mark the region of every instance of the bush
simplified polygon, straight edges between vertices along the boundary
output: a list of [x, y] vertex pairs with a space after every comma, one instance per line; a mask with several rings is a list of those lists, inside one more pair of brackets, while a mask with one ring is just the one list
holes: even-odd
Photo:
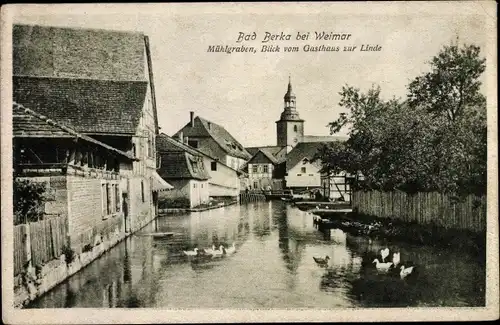
[[65, 256], [65, 260], [67, 264], [71, 264], [73, 261], [75, 257], [75, 253], [73, 249], [70, 246], [66, 245], [62, 247], [62, 252]]
[[14, 219], [14, 225], [31, 222], [35, 222], [40, 220], [43, 218], [45, 198], [44, 196], [46, 189], [46, 184], [41, 182], [35, 182], [24, 179], [15, 179], [13, 183], [13, 197]]
[[183, 197], [180, 197], [176, 198], [165, 198], [159, 201], [159, 208], [161, 209], [176, 208], [190, 208], [190, 200], [187, 198]]

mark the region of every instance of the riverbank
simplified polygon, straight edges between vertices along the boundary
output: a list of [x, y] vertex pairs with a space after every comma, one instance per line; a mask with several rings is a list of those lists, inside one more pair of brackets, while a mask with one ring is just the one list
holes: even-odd
[[311, 212], [317, 216], [314, 222], [319, 230], [337, 228], [354, 235], [361, 236], [366, 236], [370, 238], [382, 240], [398, 240], [417, 245], [452, 246], [473, 251], [479, 254], [485, 254], [486, 246], [486, 234], [465, 230], [449, 229], [432, 224], [419, 224], [415, 222], [407, 222], [394, 219], [384, 218], [380, 218], [355, 212], [343, 214], [333, 211], [317, 211], [311, 210]]
[[43, 295], [78, 272], [97, 259], [131, 234], [132, 233], [123, 233], [115, 232], [89, 250], [80, 254], [75, 254], [71, 251], [67, 251], [57, 259], [51, 261], [37, 268], [33, 267], [28, 267], [25, 272], [19, 275], [14, 278], [14, 308], [21, 308], [37, 298]]
[[213, 205], [197, 207], [189, 208], [170, 208], [160, 209], [159, 208], [158, 213], [165, 214], [188, 213], [186, 212], [199, 212], [220, 208], [229, 206], [239, 203], [236, 201], [232, 201], [230, 202], [221, 202], [217, 204]]

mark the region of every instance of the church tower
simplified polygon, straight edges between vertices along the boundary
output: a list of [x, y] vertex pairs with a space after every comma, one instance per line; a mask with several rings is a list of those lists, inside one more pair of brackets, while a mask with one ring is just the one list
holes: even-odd
[[300, 119], [299, 115], [296, 109], [296, 97], [292, 90], [291, 78], [289, 77], [288, 89], [284, 97], [284, 109], [281, 115], [280, 120], [276, 121], [277, 127], [277, 146], [287, 146], [287, 152], [294, 147], [297, 143], [301, 141], [304, 134], [304, 120]]

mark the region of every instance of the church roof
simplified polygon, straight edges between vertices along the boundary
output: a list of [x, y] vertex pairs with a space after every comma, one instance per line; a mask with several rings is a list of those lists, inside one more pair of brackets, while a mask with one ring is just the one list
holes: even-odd
[[349, 137], [345, 136], [322, 136], [308, 135], [304, 135], [300, 141], [301, 142], [324, 142], [343, 141], [347, 141]]
[[285, 95], [284, 96], [285, 100], [290, 98], [295, 97], [295, 94], [293, 93], [291, 81], [291, 77], [289, 77], [289, 81], [287, 91]]

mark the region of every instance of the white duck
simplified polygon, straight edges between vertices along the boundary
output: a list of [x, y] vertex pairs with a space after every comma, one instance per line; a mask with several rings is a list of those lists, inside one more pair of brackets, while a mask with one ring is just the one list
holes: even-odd
[[400, 263], [400, 254], [399, 252], [397, 253], [393, 253], [393, 259], [392, 261], [395, 267], [396, 266]]
[[212, 245], [212, 248], [204, 249], [204, 252], [207, 254], [211, 254], [216, 250], [215, 245]]
[[394, 263], [390, 262], [382, 263], [377, 259], [376, 259], [372, 262], [376, 264], [376, 267], [377, 271], [382, 272], [387, 272], [392, 265]]
[[382, 262], [385, 262], [385, 258], [387, 258], [388, 257], [390, 253], [389, 248], [384, 248], [386, 249], [382, 249], [380, 252], [382, 260]]
[[404, 279], [413, 272], [414, 266], [413, 266], [406, 268], [402, 264], [400, 275], [401, 279]]
[[235, 253], [236, 251], [235, 243], [233, 242], [231, 246], [229, 248], [225, 249], [227, 255], [230, 255]]
[[184, 254], [188, 256], [197, 256], [198, 254], [198, 248], [194, 248], [194, 250], [190, 251], [183, 251]]
[[225, 249], [223, 245], [220, 245], [219, 248], [219, 250], [213, 250], [211, 254], [213, 259], [214, 258], [222, 257], [224, 254]]

